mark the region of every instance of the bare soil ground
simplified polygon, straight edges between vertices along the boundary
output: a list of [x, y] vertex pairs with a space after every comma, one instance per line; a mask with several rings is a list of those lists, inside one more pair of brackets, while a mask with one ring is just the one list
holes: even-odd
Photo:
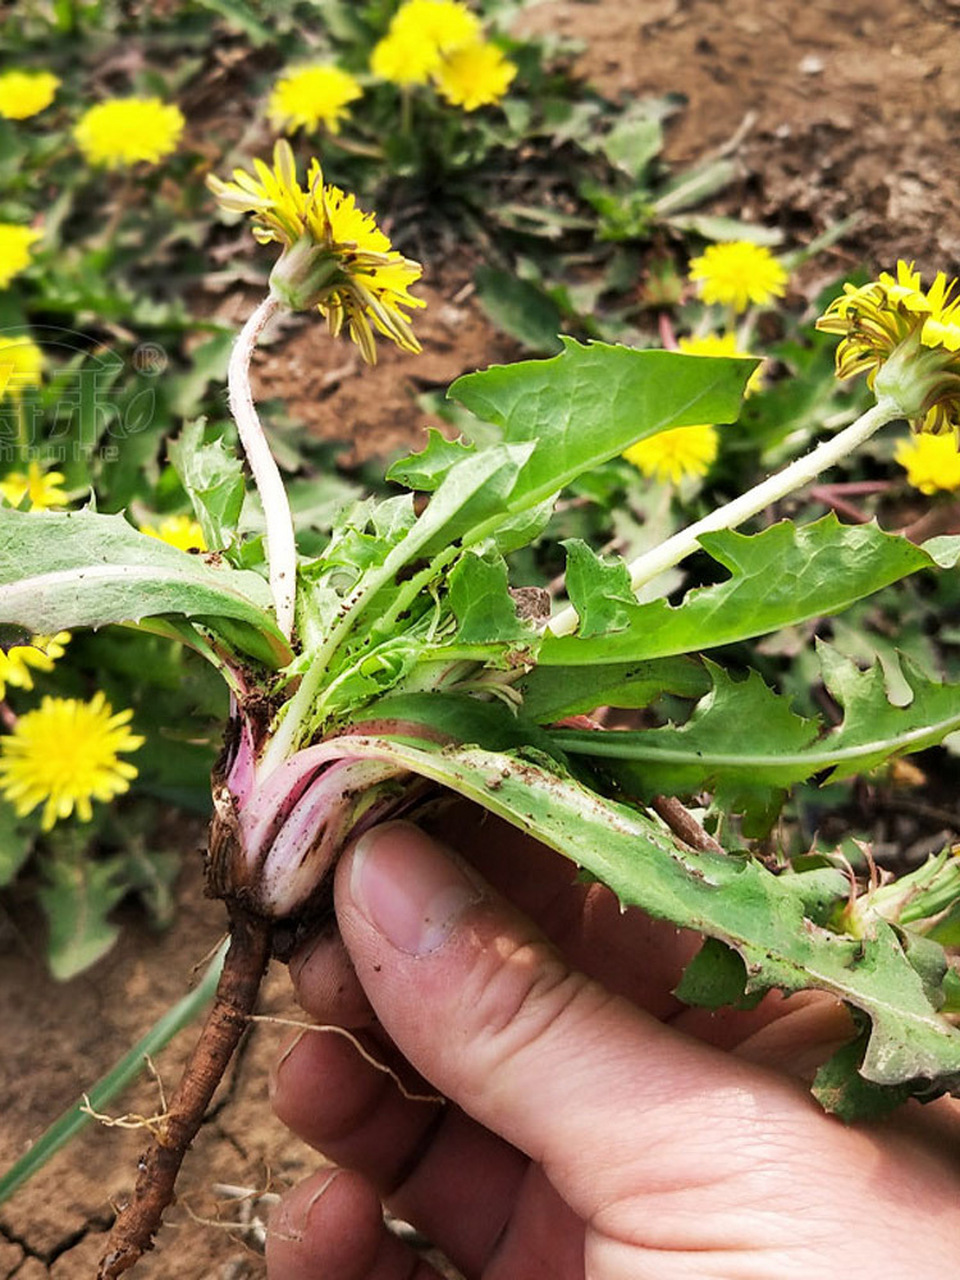
[[[959, 0], [777, 0], [555, 0], [532, 9], [521, 24], [525, 31], [555, 30], [586, 43], [580, 69], [604, 91], [638, 95], [680, 90], [690, 101], [669, 135], [668, 159], [692, 161], [733, 140], [743, 177], [718, 209], [782, 226], [792, 244], [804, 243], [830, 223], [855, 211], [862, 215], [856, 229], [815, 268], [825, 280], [858, 263], [887, 266], [899, 256], [916, 259], [925, 271], [960, 269], [959, 157], [953, 144], [960, 118], [954, 87], [960, 80]], [[22, 904], [0, 919], [0, 1025], [4, 1030], [0, 1080], [0, 1168], [12, 1162], [177, 999], [224, 929], [222, 906], [203, 898], [199, 853], [203, 827], [185, 817], [180, 840], [185, 856], [177, 921], [166, 934], [152, 936], [135, 914], [128, 914], [122, 941], [109, 957], [69, 985], [52, 983], [32, 942], [37, 923]], [[510, 355], [510, 346], [490, 329], [469, 298], [470, 263], [465, 257], [428, 270], [429, 309], [417, 326], [426, 354], [415, 358], [387, 352], [375, 372], [363, 374], [346, 347], [327, 344], [317, 326], [296, 330], [261, 374], [260, 394], [288, 398], [290, 413], [326, 437], [344, 440], [344, 458], [354, 460], [416, 439], [426, 420], [413, 403], [417, 392]], [[215, 1194], [218, 1183], [248, 1188], [253, 1196], [287, 1186], [313, 1168], [319, 1157], [290, 1138], [272, 1117], [267, 1097], [268, 1070], [288, 1029], [259, 1022], [186, 1163], [179, 1198], [156, 1250], [140, 1267], [141, 1280], [255, 1280], [265, 1274], [253, 1234], [236, 1229], [242, 1209]], [[0, 1211], [0, 1280], [91, 1280], [115, 1201], [132, 1185], [142, 1134], [93, 1125]], [[275, 965], [263, 992], [262, 1013], [296, 1019], [284, 969]], [[123, 1098], [123, 1110], [151, 1115], [158, 1107], [156, 1086], [146, 1079]], [[188, 1029], [155, 1064], [171, 1087], [192, 1040]]]

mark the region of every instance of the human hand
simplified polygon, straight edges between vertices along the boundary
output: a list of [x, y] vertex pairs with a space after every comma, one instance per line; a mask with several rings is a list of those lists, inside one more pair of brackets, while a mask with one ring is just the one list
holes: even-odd
[[[851, 1280], [959, 1280], [960, 1269], [960, 1103], [945, 1099], [923, 1108], [912, 1104], [882, 1122], [850, 1129], [820, 1110], [803, 1082], [853, 1030], [841, 1004], [814, 994], [767, 998], [755, 1011], [715, 1014], [682, 1007], [670, 993], [698, 940], [631, 909], [623, 914], [607, 889], [579, 884], [569, 863], [494, 819], [462, 808], [443, 833], [470, 861], [458, 859], [414, 826], [395, 822], [367, 833], [337, 871], [336, 900], [342, 941], [325, 940], [291, 964], [299, 1002], [317, 1021], [355, 1028], [367, 1047], [401, 1076], [411, 1099], [339, 1035], [304, 1032], [283, 1053], [274, 1082], [274, 1109], [288, 1126], [350, 1173], [322, 1170], [286, 1195], [272, 1221], [266, 1248], [269, 1280], [436, 1280], [438, 1273], [383, 1227], [379, 1200], [422, 1231], [472, 1280], [809, 1280], [813, 1276]], [[422, 1098], [438, 1091], [450, 1102]]]

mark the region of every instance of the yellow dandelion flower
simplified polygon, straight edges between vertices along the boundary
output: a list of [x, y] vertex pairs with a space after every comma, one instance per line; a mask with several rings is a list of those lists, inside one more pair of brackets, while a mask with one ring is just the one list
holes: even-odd
[[694, 425], [664, 430], [629, 447], [622, 456], [648, 477], [663, 483], [679, 484], [685, 477], [702, 477], [708, 472], [718, 453], [718, 431], [713, 425]]
[[57, 471], [46, 472], [38, 462], [30, 461], [27, 472], [15, 471], [10, 472], [0, 480], [0, 496], [10, 505], [17, 508], [28, 498], [31, 510], [38, 511], [59, 508], [68, 505], [69, 499], [61, 487], [65, 478], [63, 474]]
[[354, 197], [331, 185], [325, 185], [319, 160], [311, 160], [305, 189], [300, 186], [292, 151], [285, 139], [275, 145], [273, 169], [260, 159], [254, 159], [255, 176], [237, 168], [230, 184], [212, 176], [207, 181], [224, 210], [253, 213], [254, 235], [262, 243], [278, 242], [284, 250], [270, 278], [273, 293], [293, 310], [316, 306], [325, 317], [334, 337], [345, 326], [367, 362], [376, 362], [374, 329], [408, 351], [420, 351], [405, 310], [426, 305], [407, 290], [422, 275], [422, 267], [395, 251], [373, 216], [356, 207]]
[[8, 648], [0, 647], [0, 699], [5, 698], [7, 686], [31, 690], [33, 686], [31, 669], [44, 672], [51, 671], [56, 660], [63, 655], [65, 646], [71, 638], [70, 632], [62, 631], [52, 635], [35, 635], [22, 642], [15, 642]]
[[407, 86], [427, 83], [440, 64], [442, 56], [435, 46], [426, 43], [415, 33], [402, 32], [390, 32], [375, 45], [371, 54], [370, 69], [374, 76], [400, 86]]
[[[721, 334], [709, 334], [696, 337], [679, 337], [678, 344], [680, 351], [687, 354], [717, 357], [754, 358], [751, 354], [740, 349], [734, 332]], [[763, 376], [762, 365], [758, 365], [747, 381], [744, 394], [749, 395], [763, 388]]]
[[479, 40], [481, 33], [480, 19], [464, 4], [456, 0], [407, 0], [400, 7], [391, 22], [389, 30], [392, 34], [416, 36], [426, 45], [443, 54]]
[[156, 97], [144, 98], [133, 97], [107, 100], [88, 109], [75, 127], [74, 137], [85, 157], [92, 165], [115, 169], [143, 162], [156, 164], [176, 149], [185, 126], [185, 119], [177, 106], [168, 104]]
[[275, 85], [268, 103], [268, 116], [273, 127], [287, 133], [295, 132], [299, 128], [313, 129], [322, 124], [335, 134], [339, 132], [340, 126], [347, 113], [348, 104], [362, 96], [362, 90], [355, 77], [335, 66], [329, 65], [317, 65], [286, 73]]
[[750, 304], [763, 305], [784, 294], [788, 278], [787, 271], [766, 247], [742, 241], [707, 246], [702, 255], [691, 260], [688, 278], [699, 285], [702, 298], [707, 303], [731, 306], [736, 312], [744, 312]]
[[955, 492], [960, 486], [960, 457], [953, 436], [923, 433], [916, 436], [899, 441], [894, 452], [895, 461], [906, 470], [909, 484], [924, 494], [930, 495], [939, 490]]
[[504, 95], [517, 72], [516, 66], [506, 58], [500, 49], [488, 42], [477, 42], [456, 49], [445, 56], [435, 74], [438, 91], [451, 105], [458, 106], [469, 112], [486, 105], [496, 104]]
[[11, 338], [0, 335], [0, 399], [7, 397], [18, 400], [27, 389], [40, 387], [44, 361], [43, 354], [39, 346], [25, 336]]
[[833, 301], [816, 323], [818, 329], [842, 337], [836, 352], [836, 376], [846, 379], [864, 372], [870, 388], [895, 400], [915, 430], [937, 434], [949, 432], [960, 435], [960, 296], [956, 295], [957, 282], [939, 272], [929, 290], [924, 291], [914, 265], [900, 260], [895, 275], [884, 272], [863, 287], [844, 283], [842, 295]]
[[479, 40], [481, 35], [481, 21], [465, 5], [454, 0], [408, 0], [398, 10], [391, 22], [387, 35], [375, 46], [371, 56], [370, 70], [376, 76], [402, 86], [427, 83], [430, 77], [440, 70], [444, 55]]
[[0, 740], [0, 792], [14, 805], [18, 816], [24, 816], [43, 803], [42, 830], [49, 831], [58, 820], [70, 817], [74, 810], [83, 822], [92, 819], [92, 800], [107, 802], [127, 790], [138, 769], [119, 758], [119, 753], [138, 749], [146, 739], [127, 728], [133, 711], [114, 713], [101, 691], [89, 702], [45, 696], [39, 707], [19, 717], [13, 731]]
[[32, 245], [40, 238], [41, 233], [31, 228], [9, 223], [0, 223], [0, 288], [6, 288], [14, 276], [30, 265]]
[[13, 69], [0, 75], [0, 117], [15, 120], [20, 120], [32, 117], [50, 105], [61, 82], [57, 76], [49, 72]]
[[205, 552], [207, 548], [201, 527], [197, 521], [188, 515], [182, 514], [162, 518], [157, 526], [146, 524], [139, 527], [141, 533], [165, 542], [185, 552]]

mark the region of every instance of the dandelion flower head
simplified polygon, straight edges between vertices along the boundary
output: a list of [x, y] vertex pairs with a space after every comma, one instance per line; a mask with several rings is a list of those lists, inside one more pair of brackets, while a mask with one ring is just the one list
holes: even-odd
[[497, 46], [488, 42], [476, 42], [454, 50], [442, 60], [436, 72], [437, 91], [452, 105], [461, 107], [468, 112], [499, 102], [517, 73], [517, 67], [506, 58]]
[[718, 431], [713, 425], [694, 425], [664, 430], [629, 447], [621, 456], [640, 470], [642, 474], [661, 483], [679, 484], [683, 479], [703, 477], [708, 472], [718, 453]]
[[30, 264], [32, 247], [40, 238], [40, 232], [28, 227], [15, 224], [0, 223], [0, 288], [6, 288], [14, 276]]
[[6, 398], [19, 399], [28, 388], [40, 387], [44, 361], [42, 349], [26, 336], [8, 337], [0, 335], [0, 400]]
[[424, 84], [440, 70], [444, 57], [465, 46], [474, 44], [480, 40], [482, 30], [479, 18], [457, 0], [407, 0], [394, 15], [386, 36], [375, 46], [371, 58], [371, 70], [376, 76], [400, 85]]
[[956, 294], [957, 282], [939, 271], [929, 289], [923, 291], [921, 276], [912, 264], [899, 260], [895, 275], [883, 271], [877, 279], [859, 287], [845, 282], [842, 295], [833, 301], [817, 321], [817, 329], [842, 337], [836, 352], [836, 376], [846, 379], [865, 372], [868, 385], [877, 390], [906, 396], [904, 412], [914, 429], [937, 434], [948, 432], [960, 433], [960, 295]]
[[68, 496], [61, 487], [65, 478], [59, 471], [45, 471], [39, 462], [31, 461], [26, 472], [17, 470], [9, 472], [0, 481], [0, 496], [11, 506], [19, 508], [26, 498], [32, 511], [40, 511], [65, 507], [69, 501]]
[[114, 713], [100, 691], [89, 702], [45, 696], [39, 707], [20, 716], [12, 732], [0, 739], [0, 791], [22, 817], [43, 804], [42, 829], [48, 832], [58, 820], [69, 818], [74, 811], [83, 822], [92, 819], [92, 800], [107, 802], [127, 790], [138, 769], [118, 756], [139, 748], [146, 739], [127, 728], [133, 711]]
[[254, 234], [260, 243], [278, 242], [285, 249], [271, 277], [273, 291], [291, 306], [317, 305], [335, 337], [344, 326], [368, 363], [376, 362], [374, 329], [408, 351], [420, 350], [405, 310], [426, 305], [407, 291], [422, 274], [421, 266], [397, 253], [372, 216], [357, 207], [353, 196], [332, 185], [325, 185], [319, 161], [312, 159], [305, 188], [299, 184], [293, 152], [283, 138], [275, 146], [273, 168], [258, 158], [253, 161], [255, 175], [237, 168], [230, 184], [212, 176], [207, 181], [224, 210], [253, 214]]
[[700, 295], [706, 303], [730, 306], [738, 313], [746, 310], [750, 304], [763, 305], [784, 294], [788, 278], [787, 271], [766, 247], [743, 241], [709, 245], [701, 255], [690, 262], [689, 279], [698, 284]]
[[181, 514], [164, 517], [157, 525], [145, 524], [140, 526], [140, 532], [148, 536], [165, 542], [185, 552], [205, 552], [207, 548], [201, 527], [197, 521], [188, 515]]
[[894, 454], [895, 461], [906, 470], [908, 483], [924, 494], [931, 495], [939, 490], [953, 492], [960, 488], [960, 456], [952, 435], [934, 435], [927, 432], [898, 441]]
[[[678, 344], [680, 351], [686, 354], [715, 357], [752, 358], [751, 354], [740, 349], [736, 334], [729, 332], [720, 334], [715, 333], [692, 337], [679, 337]], [[747, 382], [744, 395], [749, 395], [761, 389], [763, 385], [762, 364], [753, 372]]]
[[61, 82], [57, 76], [49, 72], [12, 69], [0, 75], [0, 116], [7, 119], [20, 120], [32, 117], [50, 105]]
[[131, 97], [107, 100], [88, 109], [79, 120], [74, 131], [75, 140], [89, 163], [111, 169], [126, 167], [142, 162], [156, 164], [176, 149], [186, 122], [178, 107], [168, 104], [155, 97], [143, 98]]
[[56, 660], [62, 656], [71, 637], [69, 632], [62, 631], [52, 635], [35, 635], [21, 642], [15, 642], [8, 647], [0, 646], [0, 699], [5, 698], [7, 686], [29, 690], [33, 688], [32, 671], [40, 671], [45, 673], [52, 670]]
[[339, 132], [342, 121], [346, 117], [348, 104], [362, 96], [361, 86], [353, 76], [333, 65], [316, 65], [289, 72], [280, 78], [270, 96], [267, 110], [271, 124], [278, 130], [291, 133], [300, 128], [313, 129], [321, 124], [335, 134]]

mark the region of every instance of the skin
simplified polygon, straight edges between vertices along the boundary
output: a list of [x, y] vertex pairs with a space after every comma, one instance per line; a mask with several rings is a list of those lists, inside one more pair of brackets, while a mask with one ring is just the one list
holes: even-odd
[[816, 1067], [852, 1034], [848, 1015], [835, 1001], [816, 995], [769, 997], [754, 1011], [717, 1014], [682, 1008], [670, 993], [699, 940], [618, 905], [602, 886], [577, 884], [569, 863], [493, 819], [462, 807], [442, 823], [445, 845], [404, 822], [377, 828], [344, 857], [337, 872], [336, 901], [342, 941], [328, 939], [299, 954], [290, 965], [299, 1002], [318, 1023], [348, 1027], [402, 1083], [368, 1063], [342, 1034], [302, 1032], [283, 1050], [272, 1084], [274, 1109], [292, 1130], [335, 1162], [286, 1194], [272, 1220], [266, 1249], [269, 1280], [432, 1280], [441, 1274], [382, 1226], [381, 1201], [431, 1239], [470, 1280], [808, 1280], [812, 1276], [850, 1280], [960, 1280], [960, 1105], [952, 1100], [905, 1107], [881, 1122], [849, 1128], [821, 1111], [806, 1087]]

